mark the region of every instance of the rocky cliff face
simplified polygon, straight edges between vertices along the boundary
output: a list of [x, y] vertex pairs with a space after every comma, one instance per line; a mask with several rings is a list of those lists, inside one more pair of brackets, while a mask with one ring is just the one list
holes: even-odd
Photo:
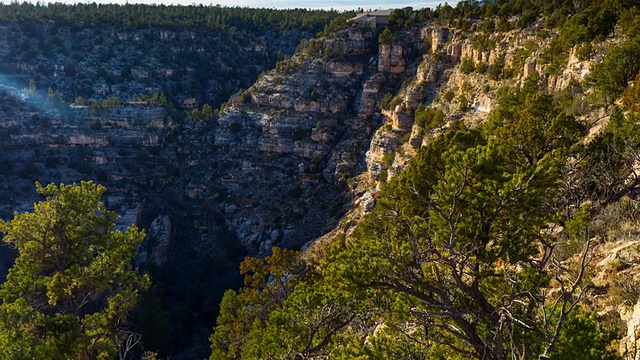
[[[176, 124], [165, 108], [150, 105], [132, 104], [109, 108], [92, 110], [87, 107], [61, 107], [52, 102], [42, 102], [37, 98], [17, 99], [4, 88], [2, 109], [0, 115], [5, 120], [0, 123], [3, 152], [1, 158], [3, 163], [2, 192], [6, 194], [6, 200], [1, 204], [2, 216], [7, 218], [13, 209], [33, 200], [33, 181], [47, 182], [76, 181], [82, 178], [96, 179], [100, 182], [112, 184], [111, 193], [114, 197], [114, 206], [121, 203], [126, 207], [142, 200], [134, 197], [123, 202], [115, 199], [138, 185], [158, 183], [160, 178], [170, 181], [177, 163], [174, 147], [167, 140], [175, 136]], [[41, 107], [46, 107], [48, 111], [42, 111]], [[138, 219], [138, 213], [133, 219]]]
[[[261, 35], [223, 30], [211, 32], [201, 29], [131, 28], [40, 21], [3, 21], [0, 25], [0, 99], [0, 139], [2, 170], [0, 174], [0, 192], [4, 199], [0, 204], [0, 217], [9, 218], [14, 210], [28, 209], [36, 198], [33, 182], [69, 182], [92, 179], [104, 184], [109, 190], [108, 204], [122, 215], [120, 226], [135, 224], [146, 227], [158, 216], [171, 215], [169, 220], [175, 223], [184, 217], [177, 210], [183, 202], [218, 192], [205, 190], [190, 177], [212, 179], [213, 170], [199, 168], [197, 156], [210, 156], [212, 127], [202, 122], [185, 122], [183, 100], [191, 98], [196, 106], [208, 103], [216, 107], [240, 87], [248, 87], [261, 71], [274, 66], [276, 53], [291, 54], [305, 33], [296, 29], [283, 32], [268, 31]], [[216, 229], [217, 202], [212, 209], [201, 206], [208, 215], [196, 225], [191, 221], [160, 228], [171, 233], [157, 236], [171, 240], [183, 231], [198, 233]], [[162, 106], [150, 100], [154, 93], [164, 93], [170, 105]], [[165, 251], [155, 262], [164, 263], [169, 254]]]
[[[542, 61], [544, 48], [555, 33], [541, 40], [536, 27], [475, 37], [448, 27], [430, 24], [398, 30], [395, 43], [378, 46], [378, 34], [372, 29], [350, 28], [324, 38], [304, 42], [299, 51], [259, 77], [254, 84], [232, 96], [214, 121], [190, 121], [172, 108], [129, 100], [133, 93], [174, 89], [168, 95], [221, 100], [265, 67], [271, 57], [270, 40], [262, 39], [240, 46], [245, 39], [229, 33], [230, 43], [210, 34], [186, 31], [143, 30], [120, 31], [40, 25], [66, 48], [76, 32], [83, 38], [77, 51], [89, 55], [74, 63], [72, 53], [47, 59], [45, 55], [13, 58], [6, 50], [4, 68], [12, 82], [30, 75], [39, 87], [51, 87], [67, 100], [79, 94], [99, 98], [118, 97], [127, 101], [112, 107], [63, 106], [52, 97], [37, 97], [12, 85], [0, 86], [0, 217], [9, 218], [14, 210], [26, 210], [34, 199], [33, 180], [43, 183], [95, 179], [108, 187], [108, 205], [123, 216], [117, 226], [137, 224], [149, 230], [137, 263], [157, 270], [168, 302], [189, 303], [189, 314], [210, 312], [224, 289], [238, 285], [237, 264], [244, 255], [267, 255], [273, 245], [300, 249], [313, 242], [317, 247], [338, 234], [351, 231], [360, 217], [373, 209], [377, 193], [386, 179], [401, 171], [417, 150], [456, 121], [473, 126], [485, 120], [494, 106], [500, 86], [519, 86], [526, 77], [538, 72], [547, 90], [576, 97], [574, 113], [587, 121], [581, 105], [586, 94], [574, 90], [608, 46], [605, 41], [588, 60], [579, 60], [575, 50], [561, 71]], [[441, 110], [443, 122], [429, 127], [415, 122], [415, 112], [421, 105]], [[622, 316], [636, 325], [637, 310], [630, 303]], [[193, 287], [215, 289], [211, 295], [190, 294]], [[210, 74], [218, 70], [233, 80], [229, 83]], [[192, 59], [182, 59], [185, 53], [198, 59], [212, 58], [206, 65]], [[0, 24], [6, 30], [24, 34], [12, 24]], [[253, 60], [247, 65], [232, 64], [245, 57]], [[5, 41], [13, 44], [17, 40], [0, 31]], [[137, 49], [143, 44], [152, 50], [140, 53]], [[471, 63], [471, 69], [463, 69], [462, 62]], [[208, 334], [191, 331], [202, 338]]]
[[[155, 270], [165, 303], [190, 303], [189, 315], [211, 312], [224, 290], [239, 285], [238, 262], [245, 254], [266, 255], [272, 246], [301, 247], [335, 226], [350, 204], [347, 180], [364, 170], [364, 157], [370, 138], [382, 119], [375, 105], [385, 92], [395, 92], [403, 77], [390, 71], [378, 71], [377, 34], [371, 30], [349, 29], [332, 37], [309, 44], [296, 55], [280, 64], [278, 69], [266, 73], [249, 89], [232, 97], [216, 122], [190, 121], [175, 110], [148, 102], [124, 99], [111, 105], [68, 106], [38, 90], [23, 90], [14, 86], [4, 86], [0, 127], [2, 172], [2, 217], [9, 218], [14, 210], [27, 210], [36, 197], [32, 183], [67, 182], [94, 179], [108, 187], [107, 205], [121, 215], [118, 226], [122, 228], [135, 224], [147, 229], [148, 237], [137, 259], [138, 264]], [[136, 81], [147, 76], [143, 69], [134, 69]], [[212, 291], [198, 295], [193, 290], [194, 286]], [[203, 328], [210, 329], [215, 316], [210, 316]], [[206, 343], [206, 332], [199, 331], [203, 337], [198, 344]], [[179, 334], [193, 334], [192, 332], [175, 329]]]
[[[28, 211], [39, 198], [35, 192], [34, 181], [64, 183], [94, 180], [108, 188], [104, 202], [121, 216], [115, 226], [121, 230], [135, 224], [147, 231], [147, 237], [136, 259], [137, 265], [154, 271], [155, 296], [161, 296], [167, 304], [192, 303], [186, 314], [201, 314], [214, 308], [225, 289], [238, 286], [240, 280], [237, 274], [238, 263], [245, 253], [227, 231], [218, 202], [210, 201], [220, 195], [215, 189], [219, 180], [214, 178], [212, 126], [204, 122], [188, 122], [174, 111], [158, 105], [138, 103], [126, 103], [108, 107], [66, 106], [55, 101], [41, 98], [14, 88], [5, 87], [0, 89], [0, 212], [2, 218], [9, 219], [14, 211]], [[211, 327], [215, 317], [211, 316], [201, 321], [207, 325], [191, 319], [191, 329], [175, 330], [195, 338], [194, 332]], [[14, 258], [10, 250], [2, 246], [0, 253], [0, 269], [3, 277]], [[178, 324], [181, 316], [163, 315], [170, 311], [156, 308], [156, 312]], [[194, 286], [213, 290], [202, 297], [192, 292]], [[195, 342], [200, 346], [207, 341], [205, 333]], [[209, 158], [211, 163], [201, 165], [196, 159]], [[207, 353], [205, 346], [197, 351]], [[191, 342], [173, 346], [188, 346]]]
[[[136, 223], [147, 230], [148, 237], [136, 262], [153, 270], [164, 304], [190, 304], [183, 312], [171, 310], [170, 321], [191, 326], [188, 330], [176, 325], [176, 336], [198, 337], [199, 341], [188, 340], [202, 346], [215, 318], [212, 312], [224, 289], [239, 287], [238, 262], [247, 254], [266, 255], [273, 245], [300, 248], [336, 226], [351, 204], [350, 179], [366, 170], [365, 156], [373, 134], [384, 119], [377, 106], [384, 94], [397, 92], [409, 69], [414, 72], [425, 49], [412, 29], [406, 29], [406, 39], [388, 48], [378, 46], [375, 30], [350, 28], [323, 39], [306, 42], [298, 53], [262, 75], [252, 87], [232, 97], [215, 122], [187, 120], [180, 111], [132, 96], [136, 94], [148, 94], [176, 86], [176, 92], [166, 91], [167, 96], [194, 96], [184, 89], [202, 80], [205, 94], [197, 97], [214, 99], [215, 78], [201, 71], [215, 69], [225, 73], [246, 71], [225, 65], [224, 54], [268, 59], [265, 46], [222, 49], [211, 34], [149, 30], [107, 31], [86, 26], [50, 28], [49, 24], [37, 24], [36, 29], [44, 29], [61, 43], [55, 47], [72, 47], [75, 31], [79, 38], [76, 53], [86, 55], [73, 62], [73, 54], [55, 50], [55, 56], [12, 57], [3, 70], [7, 75], [1, 88], [0, 127], [1, 150], [0, 217], [9, 218], [13, 211], [26, 211], [37, 198], [32, 182], [71, 182], [92, 179], [107, 186], [107, 205], [122, 216], [117, 225], [121, 229]], [[198, 62], [172, 62], [191, 50], [198, 60], [211, 53], [211, 59], [203, 69]], [[115, 97], [120, 101], [106, 104], [76, 102], [75, 96], [97, 100]], [[9, 49], [20, 48], [6, 33], [2, 33]], [[34, 32], [7, 24], [3, 25], [15, 33]], [[37, 42], [26, 45], [38, 54], [43, 51]], [[168, 56], [166, 69], [155, 57]], [[209, 314], [203, 322], [187, 320]], [[35, 88], [29, 88], [27, 77], [34, 79]], [[248, 63], [246, 72], [260, 69]], [[228, 86], [237, 88], [243, 83], [235, 81]], [[137, 53], [141, 46], [152, 50]], [[2, 267], [10, 266], [8, 257]], [[59, 100], [76, 103], [70, 106]]]
[[68, 102], [73, 102], [78, 97], [97, 99], [115, 98], [128, 100], [135, 94], [149, 96], [155, 92], [164, 92], [170, 101], [180, 103], [187, 98], [196, 98], [200, 104], [209, 102], [215, 109], [240, 87], [248, 87], [261, 71], [272, 67], [275, 62], [277, 53], [291, 54], [301, 39], [310, 35], [294, 29], [281, 33], [273, 31], [260, 36], [246, 33], [223, 30], [150, 28], [144, 29], [37, 21], [25, 22], [8, 21], [0, 23], [0, 51], [2, 83], [25, 88], [32, 79], [38, 88], [45, 91], [50, 88]]
[[[504, 86], [521, 86], [524, 80], [535, 73], [541, 76], [544, 91], [575, 97], [574, 114], [585, 117], [583, 104], [588, 96], [580, 90], [579, 84], [584, 82], [592, 65], [602, 60], [603, 55], [615, 40], [611, 39], [600, 44], [588, 58], [579, 60], [576, 48], [571, 51], [566, 65], [559, 70], [544, 60], [545, 48], [557, 34], [551, 32], [541, 39], [537, 34], [542, 26], [538, 24], [522, 29], [483, 35], [477, 32], [472, 35], [450, 28], [429, 24], [420, 30], [420, 41], [431, 44], [430, 52], [424, 55], [419, 66], [406, 69], [405, 75], [410, 81], [395, 93], [396, 99], [391, 109], [383, 110], [384, 124], [375, 133], [366, 156], [367, 172], [364, 183], [377, 183], [382, 173], [385, 179], [402, 170], [415, 151], [453, 122], [462, 121], [472, 126], [485, 121], [497, 100], [497, 90]], [[421, 104], [442, 110], [447, 120], [436, 128], [427, 129], [414, 122], [416, 108]], [[380, 55], [393, 56], [401, 51], [395, 50], [399, 45], [382, 46]], [[380, 61], [379, 70], [395, 71], [388, 65], [399, 61]], [[467, 61], [470, 67], [466, 69], [459, 65]]]
[[234, 230], [243, 245], [260, 253], [266, 253], [272, 245], [299, 246], [311, 240], [336, 223], [348, 202], [343, 189], [347, 180], [359, 171], [361, 154], [367, 145], [367, 138], [378, 125], [376, 118], [358, 119], [359, 95], [367, 78], [376, 72], [374, 65], [370, 65], [370, 59], [376, 56], [376, 48], [372, 45], [375, 34], [369, 30], [349, 29], [338, 36], [315, 45], [323, 54], [325, 48], [334, 49], [340, 56], [319, 57], [320, 53], [299, 54], [286, 61], [287, 71], [273, 71], [264, 75], [245, 93], [230, 102], [218, 120], [214, 143], [228, 169], [221, 176], [229, 195], [225, 207], [225, 217], [228, 227]]
[[280, 66], [285, 69], [270, 72], [261, 77], [246, 93], [240, 94], [228, 104], [217, 123], [215, 142], [220, 158], [229, 168], [221, 175], [230, 199], [225, 205], [225, 217], [228, 227], [234, 230], [241, 242], [253, 252], [267, 253], [271, 246], [299, 246], [312, 240], [335, 226], [350, 202], [347, 191], [347, 181], [363, 171], [365, 156], [373, 133], [379, 126], [383, 117], [377, 108], [378, 101], [385, 93], [397, 91], [397, 86], [406, 76], [404, 69], [417, 66], [416, 58], [423, 50], [415, 45], [413, 36], [407, 36], [402, 44], [377, 46], [377, 35], [370, 29], [350, 28], [326, 39], [316, 40], [303, 51]]

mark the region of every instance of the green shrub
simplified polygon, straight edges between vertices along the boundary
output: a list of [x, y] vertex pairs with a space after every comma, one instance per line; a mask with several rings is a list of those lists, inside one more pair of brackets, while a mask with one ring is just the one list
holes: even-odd
[[294, 141], [298, 141], [303, 139], [307, 136], [306, 135], [304, 131], [300, 126], [296, 126], [293, 130], [293, 134], [292, 137]]
[[382, 161], [384, 168], [387, 169], [391, 167], [395, 158], [395, 152], [389, 152], [384, 154]]
[[475, 70], [475, 66], [473, 60], [467, 57], [466, 57], [462, 59], [460, 66], [460, 71], [465, 74], [469, 74], [473, 72]]
[[391, 44], [396, 41], [397, 41], [397, 36], [391, 32], [391, 30], [387, 27], [386, 26], [379, 36], [378, 41], [379, 45], [387, 45]]
[[388, 171], [386, 170], [382, 170], [379, 177], [379, 182], [384, 183], [386, 183], [388, 179]]
[[18, 176], [23, 179], [32, 179], [42, 174], [42, 169], [38, 166], [36, 162], [30, 161], [28, 161], [21, 170], [18, 171]]
[[553, 360], [577, 359], [586, 360], [623, 360], [611, 346], [611, 343], [618, 338], [617, 330], [606, 326], [595, 312], [582, 311], [578, 309], [568, 315], [562, 329], [561, 334], [552, 353], [548, 359]]
[[390, 109], [390, 105], [393, 99], [393, 95], [390, 93], [385, 93], [378, 106], [381, 110], [388, 110]]
[[77, 169], [75, 170], [84, 175], [90, 175], [93, 171], [93, 165], [88, 161], [81, 161], [81, 162], [77, 164], [76, 168]]
[[101, 169], [96, 172], [96, 176], [97, 180], [101, 182], [105, 182], [109, 180], [109, 178], [107, 172], [103, 169]]
[[490, 66], [489, 67], [488, 74], [489, 78], [496, 81], [500, 79], [504, 65], [504, 63], [497, 63]]
[[489, 67], [486, 63], [482, 62], [480, 62], [476, 65], [475, 72], [479, 74], [485, 74], [487, 71]]
[[448, 102], [449, 103], [454, 99], [455, 95], [455, 91], [453, 89], [449, 89], [444, 95], [444, 100]]
[[240, 89], [239, 94], [239, 101], [241, 105], [248, 104], [246, 103], [250, 102], [251, 98], [249, 91], [245, 91], [244, 89]]
[[458, 109], [460, 112], [464, 112], [468, 110], [469, 106], [469, 102], [466, 96], [465, 96], [461, 94], [457, 99], [458, 105]]
[[623, 93], [622, 102], [629, 110], [636, 112], [640, 112], [640, 72], [636, 77], [632, 85], [627, 87]]
[[402, 102], [402, 97], [398, 96], [397, 96], [393, 98], [393, 99], [389, 105], [390, 106], [390, 110], [395, 110], [396, 106], [400, 105]]
[[472, 90], [472, 86], [470, 82], [466, 81], [462, 84], [461, 90], [463, 91], [461, 92], [467, 93], [471, 91]]
[[443, 125], [446, 117], [444, 113], [441, 109], [436, 109], [429, 107], [425, 107], [424, 104], [420, 104], [415, 112], [415, 116], [414, 120], [415, 124], [424, 129], [432, 129], [437, 127]]
[[241, 123], [236, 119], [231, 119], [228, 124], [229, 127], [232, 132], [239, 132], [243, 128]]
[[584, 61], [588, 59], [592, 56], [593, 51], [593, 47], [591, 43], [583, 43], [577, 48], [576, 52], [576, 56], [580, 61]]
[[597, 90], [602, 93], [608, 103], [613, 103], [622, 93], [627, 87], [630, 81], [634, 79], [640, 71], [640, 37], [626, 41], [623, 45], [611, 48], [607, 54], [604, 61], [592, 67], [591, 78]]

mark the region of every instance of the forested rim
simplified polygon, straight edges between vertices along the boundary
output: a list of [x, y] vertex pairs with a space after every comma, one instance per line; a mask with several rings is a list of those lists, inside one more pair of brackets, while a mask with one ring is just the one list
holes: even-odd
[[287, 30], [296, 29], [315, 33], [323, 30], [335, 19], [345, 19], [353, 15], [353, 12], [340, 12], [333, 10], [318, 10], [296, 9], [279, 10], [273, 9], [257, 9], [242, 7], [230, 7], [194, 5], [188, 6], [164, 5], [126, 4], [71, 4], [53, 3], [43, 5], [39, 3], [14, 2], [9, 4], [0, 3], [0, 21], [15, 20], [21, 21], [50, 20], [60, 24], [73, 23], [96, 24], [109, 24], [138, 29], [156, 27], [179, 30], [188, 29], [222, 29], [255, 33], [262, 33], [273, 30]]

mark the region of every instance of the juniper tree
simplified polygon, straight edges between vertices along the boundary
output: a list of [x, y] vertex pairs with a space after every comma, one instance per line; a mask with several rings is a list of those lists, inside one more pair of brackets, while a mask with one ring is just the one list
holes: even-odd
[[0, 221], [0, 230], [4, 235], [3, 241], [16, 249], [19, 254], [0, 289], [0, 357], [18, 359], [111, 359], [119, 353], [124, 356], [132, 340], [137, 341], [139, 337], [127, 330], [127, 315], [136, 305], [140, 291], [148, 286], [149, 278], [140, 275], [132, 265], [132, 259], [145, 234], [133, 225], [124, 232], [115, 230], [116, 214], [106, 209], [100, 198], [106, 188], [91, 182], [83, 182], [79, 185], [42, 186], [36, 184], [38, 192], [47, 198], [35, 204], [33, 212], [16, 213], [12, 221]]

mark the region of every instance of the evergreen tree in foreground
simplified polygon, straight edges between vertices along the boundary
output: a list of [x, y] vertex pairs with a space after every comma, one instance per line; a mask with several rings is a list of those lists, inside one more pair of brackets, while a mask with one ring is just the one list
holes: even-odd
[[115, 213], [107, 210], [100, 199], [106, 188], [91, 182], [82, 182], [81, 185], [49, 185], [44, 188], [36, 184], [38, 192], [45, 196], [47, 200], [35, 204], [33, 212], [18, 214], [9, 222], [0, 221], [0, 230], [4, 235], [3, 241], [15, 247], [19, 254], [4, 283], [0, 288], [0, 359], [112, 359], [119, 353], [121, 357], [129, 349], [124, 345], [140, 338], [127, 330], [127, 313], [136, 305], [140, 291], [149, 286], [149, 278], [138, 274], [132, 266], [132, 259], [139, 244], [143, 241], [145, 234], [133, 226], [124, 232], [114, 230]]

